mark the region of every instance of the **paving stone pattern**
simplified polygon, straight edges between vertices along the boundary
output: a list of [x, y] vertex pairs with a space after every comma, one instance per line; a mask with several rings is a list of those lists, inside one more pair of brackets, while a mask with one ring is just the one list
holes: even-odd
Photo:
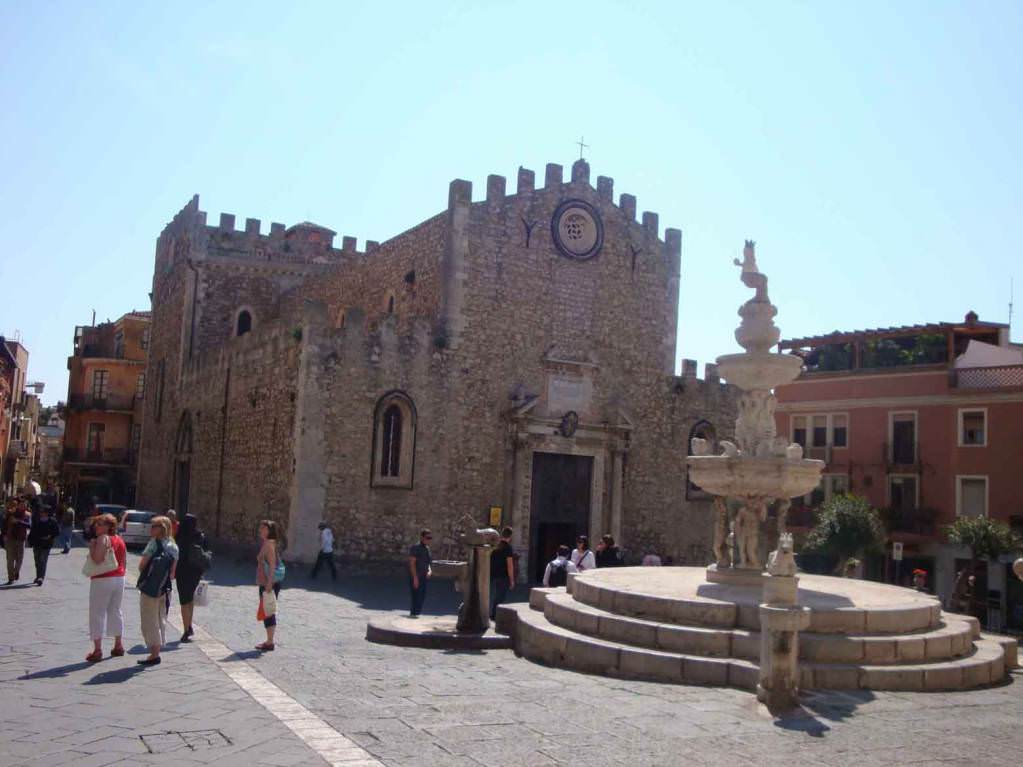
[[[256, 658], [250, 649], [261, 639], [250, 565], [233, 565], [218, 559], [210, 607], [197, 610], [197, 622], [269, 681], [389, 767], [439, 765], [659, 765], [680, 764], [835, 765], [1016, 763], [1023, 743], [1023, 689], [1017, 673], [1006, 685], [964, 693], [831, 693], [806, 695], [807, 718], [774, 721], [759, 711], [751, 694], [735, 690], [624, 681], [548, 668], [516, 657], [511, 651], [443, 652], [369, 644], [364, 638], [367, 619], [406, 611], [407, 594], [401, 579], [342, 578], [311, 583], [294, 567], [281, 594], [278, 651]], [[192, 763], [302, 765], [324, 763], [192, 647], [170, 650], [161, 668], [133, 675], [126, 664], [107, 660], [96, 667], [84, 667], [85, 607], [77, 553], [54, 563], [47, 586], [0, 593], [5, 615], [0, 654], [0, 767], [15, 765]], [[233, 745], [149, 755], [138, 735], [168, 731], [221, 731]], [[453, 610], [457, 600], [449, 582], [436, 582], [427, 598], [427, 613]], [[129, 646], [138, 643], [137, 611], [128, 594]], [[149, 703], [154, 684], [161, 693], [161, 703]]]
[[[751, 694], [736, 690], [615, 680], [544, 667], [517, 657], [510, 651], [445, 652], [369, 644], [363, 639], [368, 618], [407, 611], [407, 592], [402, 579], [340, 578], [336, 586], [323, 576], [315, 585], [293, 567], [280, 597], [279, 650], [259, 660], [258, 666], [267, 678], [388, 766], [455, 765], [615, 765], [722, 764], [795, 765], [848, 764], [940, 764], [1015, 763], [1023, 743], [1023, 685], [1014, 680], [1003, 686], [959, 694], [917, 693], [835, 693], [807, 695], [806, 704], [813, 718], [776, 722], [760, 713]], [[244, 651], [258, 639], [253, 586], [214, 586], [215, 606], [201, 616], [211, 632], [232, 649]], [[450, 582], [434, 582], [427, 598], [427, 613], [453, 611], [458, 603]], [[251, 568], [232, 569], [217, 563], [220, 582], [249, 583]]]
[[[286, 767], [327, 764], [280, 721], [250, 697], [196, 647], [171, 642], [159, 667], [143, 670], [135, 662], [147, 654], [141, 643], [137, 591], [129, 587], [124, 597], [126, 656], [89, 664], [83, 659], [92, 647], [88, 637], [88, 581], [79, 573], [85, 550], [77, 547], [69, 556], [53, 554], [44, 587], [33, 587], [31, 563], [21, 572], [25, 578], [13, 587], [0, 587], [0, 767], [42, 766], [97, 767], [153, 764]], [[104, 640], [104, 652], [108, 656], [113, 640]]]

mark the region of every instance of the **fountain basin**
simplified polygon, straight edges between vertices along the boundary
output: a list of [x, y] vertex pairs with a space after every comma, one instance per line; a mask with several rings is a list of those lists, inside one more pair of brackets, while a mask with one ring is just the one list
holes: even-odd
[[432, 576], [435, 578], [447, 578], [460, 579], [466, 575], [468, 568], [468, 563], [464, 561], [442, 560], [433, 560], [431, 566]]
[[803, 362], [800, 358], [790, 354], [772, 354], [767, 352], [724, 355], [717, 358], [720, 375], [728, 382], [746, 391], [769, 390], [792, 381], [798, 377], [802, 369]]
[[690, 480], [705, 491], [715, 495], [727, 497], [760, 497], [789, 499], [807, 494], [819, 485], [821, 473], [825, 465], [823, 461], [810, 459], [793, 460], [783, 457], [759, 457], [741, 456], [691, 456], [687, 458]]

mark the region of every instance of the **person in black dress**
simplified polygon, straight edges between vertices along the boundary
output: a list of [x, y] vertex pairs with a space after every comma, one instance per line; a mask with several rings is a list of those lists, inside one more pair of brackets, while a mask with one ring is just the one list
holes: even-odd
[[179, 561], [176, 574], [176, 580], [184, 632], [180, 641], [184, 643], [191, 641], [193, 633], [192, 623], [194, 607], [193, 601], [196, 589], [205, 570], [205, 562], [206, 536], [199, 530], [197, 517], [186, 513], [180, 523], [176, 541], [179, 547]]

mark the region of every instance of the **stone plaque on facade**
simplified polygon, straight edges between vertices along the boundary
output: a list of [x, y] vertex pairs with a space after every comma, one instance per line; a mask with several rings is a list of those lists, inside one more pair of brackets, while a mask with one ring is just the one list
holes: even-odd
[[558, 206], [552, 220], [552, 235], [558, 250], [567, 257], [578, 260], [586, 260], [598, 255], [603, 242], [603, 227], [599, 214], [595, 208], [588, 203], [581, 200], [567, 200]]
[[577, 377], [570, 377], [562, 375], [551, 375], [548, 380], [548, 389], [547, 394], [548, 410], [552, 413], [563, 413], [569, 411], [584, 412], [589, 409], [592, 398], [592, 384], [589, 379]]

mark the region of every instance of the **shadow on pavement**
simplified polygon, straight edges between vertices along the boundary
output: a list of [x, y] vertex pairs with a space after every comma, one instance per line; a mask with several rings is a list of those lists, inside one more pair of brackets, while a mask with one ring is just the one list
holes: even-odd
[[814, 738], [823, 738], [831, 729], [828, 725], [821, 721], [809, 711], [804, 708], [779, 718], [774, 721], [776, 727], [792, 732], [802, 732]]
[[[310, 578], [311, 565], [289, 564], [283, 588], [330, 594], [357, 603], [361, 608], [379, 611], [408, 610], [410, 599], [408, 580], [403, 574], [387, 575], [347, 575], [339, 568], [338, 581], [331, 581], [322, 571], [317, 581]], [[423, 614], [435, 616], [453, 615], [461, 602], [461, 595], [454, 591], [454, 581], [447, 579], [436, 579], [430, 581]], [[220, 587], [247, 587], [254, 590], [254, 568], [228, 561], [224, 558], [217, 561], [206, 577], [212, 585]], [[524, 602], [528, 600], [529, 587], [520, 585], [509, 593], [504, 603]]]
[[29, 673], [17, 678], [19, 680], [28, 680], [52, 678], [62, 678], [76, 671], [84, 669], [94, 665], [88, 662], [80, 662], [35, 672]]
[[254, 649], [255, 650], [237, 651], [221, 659], [221, 662], [234, 662], [250, 660], [260, 657], [264, 653]]
[[[876, 699], [874, 692], [867, 690], [844, 690], [840, 691], [823, 691], [805, 692], [801, 695], [802, 701], [802, 715], [793, 717], [793, 723], [808, 719], [816, 722], [827, 730], [828, 728], [818, 721], [822, 719], [837, 722], [853, 717], [858, 707]], [[787, 727], [783, 724], [784, 719], [775, 724], [788, 729], [802, 729], [797, 726]]]
[[97, 674], [91, 679], [82, 683], [85, 685], [92, 685], [115, 684], [125, 682], [146, 669], [146, 667], [135, 665], [115, 669]]
[[34, 588], [37, 586], [31, 582], [25, 582], [27, 583], [9, 584], [5, 584], [0, 586], [0, 590], [14, 590], [28, 588]]

